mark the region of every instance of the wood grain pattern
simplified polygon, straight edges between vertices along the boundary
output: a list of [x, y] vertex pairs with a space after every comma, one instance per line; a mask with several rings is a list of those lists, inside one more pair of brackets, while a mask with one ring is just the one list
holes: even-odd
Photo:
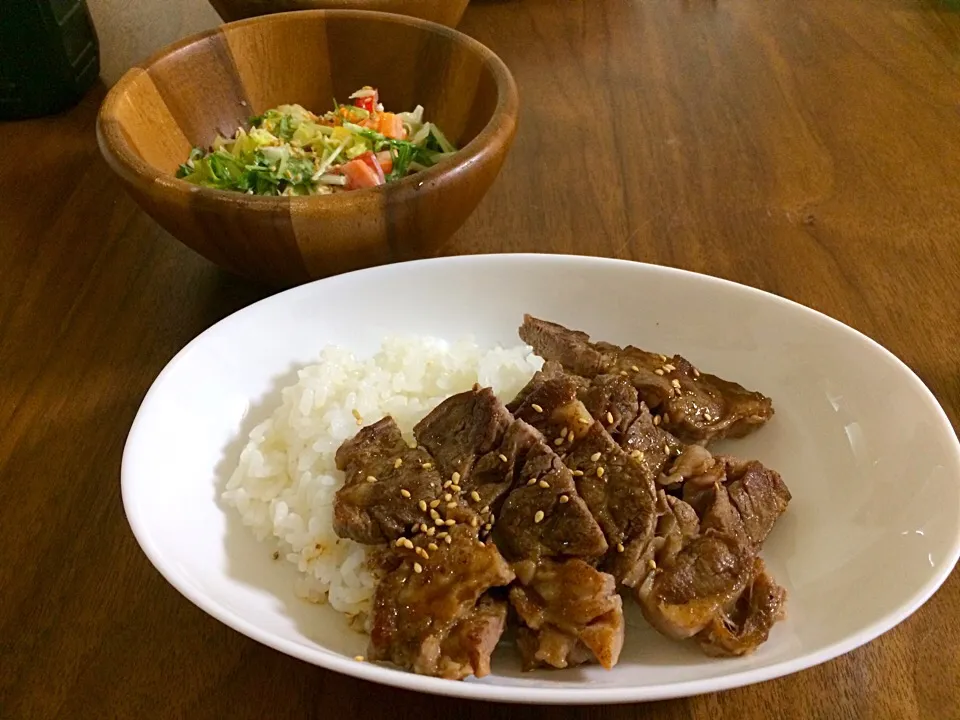
[[[497, 52], [514, 71], [524, 99], [518, 138], [498, 181], [442, 252], [543, 251], [615, 256], [682, 267], [744, 282], [810, 305], [867, 333], [902, 357], [934, 391], [956, 427], [960, 424], [960, 104], [960, 14], [938, 0], [718, 0], [473, 1], [461, 27]], [[117, 477], [125, 435], [145, 391], [166, 362], [199, 331], [269, 292], [224, 273], [173, 239], [140, 210], [97, 152], [93, 126], [102, 91], [63, 117], [2, 126], [5, 157], [0, 167], [0, 615], [0, 715], [4, 718], [358, 718], [398, 720], [439, 716], [484, 720], [494, 713], [537, 720], [850, 720], [959, 720], [960, 711], [960, 577], [956, 571], [929, 602], [897, 629], [847, 656], [791, 677], [716, 695], [645, 705], [604, 708], [511, 708], [425, 697], [340, 677], [268, 650], [217, 623], [178, 595], [149, 565], [124, 522]]]
[[259, 16], [264, 14], [311, 9], [350, 9], [386, 12], [407, 15], [453, 27], [458, 25], [469, 3], [469, 0], [209, 0], [221, 18], [228, 22]]
[[[491, 51], [464, 35], [410, 17], [349, 11], [306, 11], [262, 17], [227, 26], [178, 43], [130, 71], [107, 96], [100, 114], [98, 134], [104, 155], [142, 207], [173, 235], [215, 263], [247, 277], [281, 286], [345, 271], [433, 254], [465, 221], [494, 181], [515, 136], [518, 96], [511, 73]], [[421, 103], [460, 151], [432, 168], [383, 187], [329, 196], [264, 198], [194, 186], [172, 177], [193, 146], [209, 147], [218, 134], [230, 137], [254, 115], [281, 104], [296, 103], [318, 111], [329, 107], [331, 97], [346, 98], [353, 90], [368, 84], [376, 86], [386, 107], [410, 109]]]

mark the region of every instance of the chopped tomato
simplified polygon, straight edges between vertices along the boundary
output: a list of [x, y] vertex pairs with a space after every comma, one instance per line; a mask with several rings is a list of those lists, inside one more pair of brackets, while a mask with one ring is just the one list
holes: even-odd
[[368, 111], [371, 114], [375, 112], [378, 104], [378, 93], [374, 90], [373, 94], [363, 97], [354, 98], [353, 105]]
[[379, 114], [379, 132], [387, 137], [395, 139], [404, 139], [405, 132], [401, 118], [397, 114], [386, 112]]
[[385, 182], [385, 175], [374, 153], [368, 152], [339, 167], [348, 180], [348, 189], [360, 189], [379, 186]]
[[391, 152], [387, 150], [376, 153], [376, 158], [384, 173], [387, 174], [391, 172], [393, 168], [393, 162]]

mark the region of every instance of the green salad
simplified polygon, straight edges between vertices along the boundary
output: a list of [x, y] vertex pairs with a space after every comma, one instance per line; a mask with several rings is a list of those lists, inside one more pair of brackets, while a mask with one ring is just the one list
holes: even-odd
[[217, 137], [210, 149], [195, 148], [176, 173], [177, 177], [200, 186], [267, 196], [326, 194], [378, 186], [430, 167], [457, 150], [435, 124], [423, 120], [424, 107], [418, 106], [411, 112], [395, 113], [384, 111], [375, 88], [365, 87], [350, 96], [351, 104], [334, 104], [334, 109], [319, 117], [299, 105], [282, 105], [251, 119], [249, 130], [240, 128], [232, 138]]

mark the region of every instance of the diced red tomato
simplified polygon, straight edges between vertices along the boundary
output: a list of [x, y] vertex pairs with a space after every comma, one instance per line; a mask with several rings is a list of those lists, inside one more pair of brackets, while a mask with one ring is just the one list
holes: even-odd
[[353, 105], [361, 108], [371, 113], [375, 112], [379, 101], [378, 98], [378, 93], [374, 90], [373, 94], [365, 97], [354, 98]]
[[405, 135], [405, 130], [401, 118], [396, 114], [387, 112], [379, 113], [379, 125], [378, 129], [380, 133], [387, 137], [395, 139], [403, 139]]
[[393, 162], [391, 152], [387, 150], [376, 153], [376, 158], [385, 174], [387, 174], [391, 172], [393, 168]]
[[374, 153], [368, 152], [341, 166], [341, 171], [348, 179], [348, 189], [360, 189], [379, 186], [385, 182], [385, 175]]

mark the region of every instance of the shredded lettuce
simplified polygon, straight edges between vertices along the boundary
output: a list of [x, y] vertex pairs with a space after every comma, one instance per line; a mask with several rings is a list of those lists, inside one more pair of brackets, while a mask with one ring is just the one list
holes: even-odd
[[[208, 149], [194, 148], [185, 163], [179, 166], [176, 176], [197, 185], [258, 195], [301, 195], [328, 194], [350, 189], [347, 177], [338, 170], [344, 164], [367, 155], [389, 151], [392, 166], [385, 176], [386, 182], [393, 182], [432, 166], [457, 150], [434, 124], [423, 121], [424, 108], [418, 105], [412, 112], [398, 113], [405, 139], [389, 138], [374, 128], [391, 126], [381, 125], [379, 105], [371, 112], [363, 108], [338, 104], [334, 99], [334, 109], [319, 117], [299, 105], [281, 105], [249, 119], [249, 128], [239, 128], [232, 138], [217, 137]], [[376, 98], [376, 90], [364, 87], [350, 98]]]

